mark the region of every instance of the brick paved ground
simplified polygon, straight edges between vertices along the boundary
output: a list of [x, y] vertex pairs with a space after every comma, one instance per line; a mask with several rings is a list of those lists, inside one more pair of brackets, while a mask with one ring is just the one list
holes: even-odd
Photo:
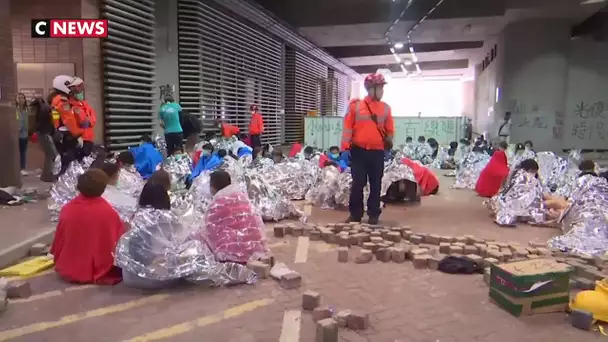
[[[311, 242], [306, 263], [293, 264], [297, 242], [293, 237], [279, 240], [269, 237], [270, 243], [277, 260], [285, 262], [303, 276], [303, 286], [296, 290], [282, 290], [273, 280], [264, 280], [255, 285], [216, 289], [188, 286], [158, 293], [147, 293], [128, 289], [121, 285], [113, 287], [80, 287], [64, 284], [51, 273], [30, 280], [36, 296], [21, 302], [12, 302], [0, 320], [0, 340], [29, 341], [117, 341], [126, 340], [162, 329], [156, 336], [168, 341], [260, 342], [279, 341], [285, 310], [300, 310], [302, 293], [309, 289], [321, 292], [323, 303], [338, 309], [359, 309], [371, 313], [371, 328], [364, 332], [340, 331], [340, 341], [404, 342], [409, 341], [480, 341], [484, 342], [517, 341], [600, 341], [600, 334], [582, 332], [570, 327], [564, 314], [548, 314], [516, 319], [488, 301], [488, 290], [480, 275], [464, 276], [447, 275], [434, 271], [413, 269], [411, 263], [402, 264], [373, 262], [369, 264], [338, 264], [336, 251], [323, 243]], [[522, 226], [515, 229], [500, 228], [492, 224], [479, 198], [474, 197], [469, 191], [443, 190], [440, 195], [425, 199], [422, 206], [412, 208], [394, 207], [386, 210], [382, 219], [409, 225], [416, 231], [441, 233], [445, 235], [473, 234], [503, 241], [519, 241], [526, 244], [529, 239], [545, 239], [558, 232], [551, 229]], [[308, 313], [304, 312], [301, 321], [299, 342], [314, 341], [314, 326]], [[343, 219], [347, 214], [328, 211], [313, 210], [313, 222], [333, 222]], [[152, 335], [138, 340], [153, 340]]]

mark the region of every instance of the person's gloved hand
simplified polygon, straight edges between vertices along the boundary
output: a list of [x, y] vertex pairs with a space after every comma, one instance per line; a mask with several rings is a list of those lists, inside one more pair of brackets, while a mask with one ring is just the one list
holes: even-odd
[[78, 147], [83, 147], [83, 144], [84, 142], [82, 137], [78, 137], [77, 140]]

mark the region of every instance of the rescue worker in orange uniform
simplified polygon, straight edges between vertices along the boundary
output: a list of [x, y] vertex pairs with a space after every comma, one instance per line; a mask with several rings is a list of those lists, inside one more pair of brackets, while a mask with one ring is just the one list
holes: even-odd
[[47, 100], [51, 107], [52, 119], [53, 125], [55, 129], [53, 135], [53, 141], [60, 156], [61, 160], [61, 170], [59, 174], [63, 174], [69, 164], [75, 157], [75, 150], [76, 145], [73, 140], [67, 127], [62, 124], [61, 116], [63, 112], [70, 110], [69, 99], [69, 95], [70, 91], [69, 86], [73, 80], [73, 76], [63, 75], [59, 75], [54, 78], [52, 83], [53, 87], [53, 91], [49, 95]]
[[72, 113], [75, 115], [71, 116], [74, 120], [69, 125], [65, 120], [64, 123], [69, 128], [71, 132], [79, 133], [83, 141], [78, 143], [81, 148], [77, 156], [79, 160], [91, 154], [94, 148], [94, 129], [96, 125], [96, 113], [84, 98], [84, 81], [76, 76], [69, 87], [71, 92], [69, 97]]
[[253, 103], [250, 107], [251, 115], [249, 126], [249, 133], [251, 141], [252, 147], [253, 148], [262, 146], [261, 136], [264, 132], [264, 124], [262, 116], [259, 110], [259, 106]]
[[370, 74], [365, 78], [364, 85], [368, 95], [363, 99], [350, 102], [348, 112], [344, 118], [342, 142], [341, 146], [343, 151], [350, 151], [352, 182], [349, 203], [350, 215], [347, 222], [361, 222], [364, 212], [363, 199], [364, 201], [363, 191], [368, 181], [370, 185], [370, 192], [367, 204], [367, 213], [370, 224], [377, 224], [381, 213], [380, 205], [381, 191], [381, 185], [384, 168], [384, 156], [386, 148], [392, 148], [392, 143], [395, 130], [392, 114], [389, 105], [381, 101], [386, 82], [382, 74]]
[[231, 138], [231, 137], [239, 134], [240, 133], [240, 129], [236, 126], [226, 123], [220, 120], [216, 120], [216, 126], [219, 128], [221, 136], [225, 138]]

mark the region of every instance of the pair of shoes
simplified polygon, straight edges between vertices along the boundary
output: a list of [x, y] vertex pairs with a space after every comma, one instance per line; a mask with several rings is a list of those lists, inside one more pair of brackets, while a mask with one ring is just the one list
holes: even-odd
[[377, 225], [379, 222], [379, 218], [377, 217], [369, 217], [368, 222], [371, 225]]
[[361, 223], [361, 218], [358, 219], [351, 216], [349, 216], [345, 221], [345, 223], [350, 223], [352, 222]]

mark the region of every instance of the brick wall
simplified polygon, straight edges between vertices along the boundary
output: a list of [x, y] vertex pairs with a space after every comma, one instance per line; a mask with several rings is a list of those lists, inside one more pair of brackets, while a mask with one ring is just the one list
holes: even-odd
[[11, 185], [20, 185], [20, 180], [18, 166], [17, 123], [15, 119], [15, 110], [13, 103], [15, 94], [16, 82], [15, 76], [16, 74], [15, 66], [12, 59], [12, 45], [10, 19], [10, 0], [0, 0], [0, 161], [2, 161], [2, 167], [0, 167], [0, 187]]

